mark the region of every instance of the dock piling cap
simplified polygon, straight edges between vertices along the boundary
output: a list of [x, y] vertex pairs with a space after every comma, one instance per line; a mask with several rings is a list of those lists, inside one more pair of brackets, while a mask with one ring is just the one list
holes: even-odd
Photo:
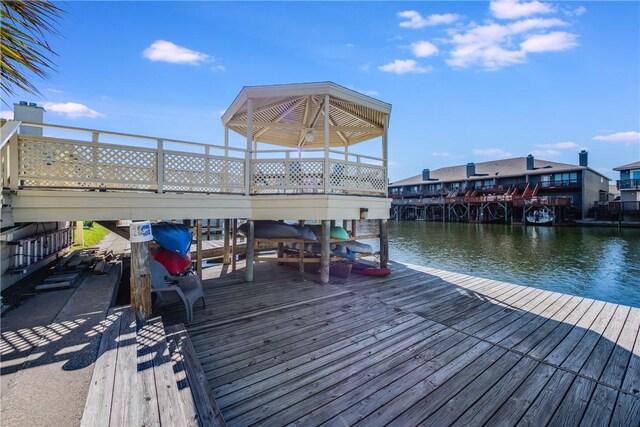
[[130, 225], [130, 242], [134, 243], [138, 243], [145, 242], [153, 240], [152, 231], [150, 221], [142, 221], [138, 222], [132, 222]]

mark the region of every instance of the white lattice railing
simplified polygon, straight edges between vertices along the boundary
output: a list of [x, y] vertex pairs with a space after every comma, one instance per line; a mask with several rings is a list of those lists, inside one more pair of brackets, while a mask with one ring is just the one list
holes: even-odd
[[[387, 196], [386, 170], [381, 159], [330, 150], [330, 155], [339, 156], [345, 159], [325, 158], [323, 150], [305, 150], [304, 155], [314, 155], [314, 158], [304, 157], [295, 150], [264, 150], [253, 153], [237, 148], [100, 131], [51, 125], [35, 125], [56, 131], [79, 132], [90, 135], [90, 140], [85, 140], [56, 136], [13, 135], [2, 150], [3, 166], [10, 165], [3, 173], [3, 183], [9, 182], [11, 189], [26, 188], [54, 188], [176, 192], [221, 193], [254, 194], [287, 194], [314, 193]], [[251, 168], [246, 188], [245, 173], [247, 165]], [[116, 139], [118, 143], [104, 142], [100, 137]], [[273, 158], [255, 158], [266, 153]], [[300, 154], [293, 158], [292, 153]]]
[[[329, 159], [326, 165], [324, 158], [302, 158], [296, 159], [287, 158], [283, 159], [252, 159], [251, 189], [253, 194], [280, 194], [317, 193], [386, 196], [387, 190], [386, 169], [382, 166], [360, 162], [346, 161], [334, 159]], [[329, 170], [327, 183], [325, 181], [325, 166]]]

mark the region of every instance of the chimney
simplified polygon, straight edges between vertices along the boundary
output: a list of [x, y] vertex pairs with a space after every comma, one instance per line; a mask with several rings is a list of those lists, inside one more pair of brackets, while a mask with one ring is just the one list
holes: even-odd
[[529, 170], [534, 170], [534, 156], [530, 154], [526, 157], [526, 169]]
[[467, 177], [470, 177], [475, 175], [476, 174], [475, 169], [475, 163], [467, 163], [466, 168], [466, 173]]
[[422, 180], [425, 181], [429, 181], [430, 179], [430, 169], [423, 169], [422, 172]]
[[582, 150], [579, 154], [579, 165], [581, 166], [588, 167], [588, 153], [586, 150]]
[[[24, 101], [20, 101], [19, 103], [14, 103], [14, 120], [38, 123], [44, 123], [44, 108], [36, 106], [36, 103], [28, 103]], [[43, 134], [42, 128], [29, 126], [20, 126], [20, 134], [27, 135], [42, 136]]]

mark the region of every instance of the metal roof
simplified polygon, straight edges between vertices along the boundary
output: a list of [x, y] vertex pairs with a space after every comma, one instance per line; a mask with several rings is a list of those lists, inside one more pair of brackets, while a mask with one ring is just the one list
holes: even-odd
[[[244, 87], [222, 117], [222, 125], [246, 137], [247, 127], [248, 99], [253, 99], [253, 138], [259, 142], [288, 147], [322, 148], [324, 144], [324, 107], [325, 95], [329, 95], [329, 145], [334, 147], [351, 145], [381, 136], [388, 121], [391, 109], [391, 105], [330, 82], [310, 83]], [[304, 137], [311, 132], [315, 135], [312, 142]]]
[[466, 165], [461, 165], [446, 167], [430, 171], [430, 176], [433, 181], [423, 181], [421, 174], [399, 181], [393, 182], [390, 187], [442, 182], [444, 183], [451, 182], [470, 181], [519, 176], [528, 175], [537, 175], [553, 173], [575, 171], [588, 169], [597, 174], [609, 180], [609, 178], [596, 171], [584, 166], [574, 165], [534, 159], [534, 170], [527, 170], [525, 157], [516, 158], [475, 163], [475, 176], [467, 177], [467, 173]]

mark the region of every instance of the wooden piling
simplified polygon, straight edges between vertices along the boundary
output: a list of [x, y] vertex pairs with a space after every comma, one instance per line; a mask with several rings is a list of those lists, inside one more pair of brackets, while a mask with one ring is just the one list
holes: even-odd
[[247, 223], [246, 248], [246, 255], [245, 278], [245, 282], [253, 282], [254, 264], [254, 241], [254, 232], [255, 226], [253, 220], [248, 220]]
[[231, 259], [231, 268], [232, 272], [236, 272], [236, 265], [237, 259], [236, 261], [237, 241], [236, 233], [237, 229], [237, 219], [233, 219], [232, 221], [231, 236], [232, 240]]
[[388, 224], [386, 219], [379, 220], [380, 246], [380, 268], [387, 268], [388, 262]]
[[131, 243], [130, 292], [131, 304], [142, 319], [149, 319], [152, 314], [151, 291], [151, 276], [149, 262], [149, 241], [145, 242]]
[[352, 237], [356, 237], [357, 233], [357, 220], [351, 220], [351, 232]]
[[325, 284], [329, 282], [330, 258], [330, 221], [324, 220], [322, 222], [321, 249], [321, 257], [320, 278], [322, 283]]
[[196, 236], [197, 234], [196, 243], [196, 272], [198, 277], [202, 280], [202, 240], [203, 236], [202, 223], [202, 219], [196, 219]]
[[231, 263], [230, 244], [231, 233], [230, 226], [230, 219], [224, 219], [223, 224], [223, 233], [224, 233], [223, 237], [224, 241], [223, 260], [223, 265], [227, 265]]

